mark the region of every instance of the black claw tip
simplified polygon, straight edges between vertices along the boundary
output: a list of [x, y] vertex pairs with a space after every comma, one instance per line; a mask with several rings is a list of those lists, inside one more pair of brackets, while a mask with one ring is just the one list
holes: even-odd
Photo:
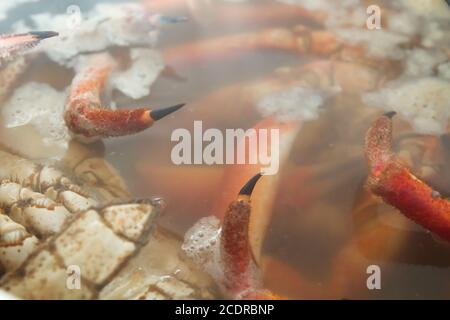
[[239, 195], [245, 195], [249, 196], [251, 195], [256, 184], [261, 177], [263, 175], [259, 173], [258, 174], [251, 178], [244, 186], [241, 190], [240, 189]]
[[186, 104], [180, 104], [173, 106], [151, 111], [150, 113], [150, 117], [155, 121], [157, 121], [178, 110], [184, 106]]
[[39, 40], [41, 40], [57, 36], [59, 35], [59, 33], [51, 31], [37, 31], [33, 32], [30, 32], [28, 33], [34, 36]]
[[383, 115], [391, 119], [398, 113], [394, 111], [390, 111], [392, 112], [388, 112]]

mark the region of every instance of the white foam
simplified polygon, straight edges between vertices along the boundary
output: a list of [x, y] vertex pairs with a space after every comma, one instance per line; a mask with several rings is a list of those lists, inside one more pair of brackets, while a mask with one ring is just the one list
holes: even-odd
[[450, 46], [450, 20], [445, 21], [429, 21], [423, 24], [421, 30], [422, 41], [422, 45], [427, 48], [433, 48], [433, 47], [437, 48], [448, 49]]
[[281, 121], [289, 121], [296, 120], [300, 121], [317, 119], [319, 117], [321, 109], [324, 105], [327, 99], [331, 97], [341, 90], [338, 88], [333, 88], [329, 90], [313, 89], [297, 86], [287, 90], [271, 94], [265, 95], [257, 104], [257, 109], [263, 117], [274, 116]]
[[[156, 41], [158, 32], [156, 27], [152, 25], [144, 7], [140, 4], [134, 3], [108, 4], [102, 3], [97, 5], [89, 12], [83, 13], [81, 22], [76, 25], [71, 25], [67, 14], [60, 14], [52, 15], [48, 13], [44, 13], [33, 15], [29, 18], [33, 21], [33, 29], [42, 30], [57, 30], [61, 36], [45, 40], [40, 47], [51, 59], [61, 64], [68, 66], [72, 66], [72, 60], [76, 55], [84, 53], [100, 51], [112, 46], [147, 45], [154, 45]], [[18, 32], [25, 32], [32, 28], [21, 20], [13, 28]]]
[[137, 48], [131, 50], [130, 54], [132, 61], [130, 68], [122, 72], [115, 73], [110, 80], [112, 86], [126, 95], [134, 99], [138, 99], [150, 94], [150, 87], [164, 68], [164, 63], [161, 55], [157, 51], [149, 49], [141, 49]]
[[201, 219], [192, 227], [186, 232], [182, 249], [189, 258], [204, 271], [211, 275], [218, 283], [221, 283], [223, 279], [223, 272], [220, 255], [220, 233], [221, 231], [220, 222], [218, 218], [214, 216], [209, 216]]
[[428, 48], [440, 48], [444, 49], [450, 47], [450, 9], [444, 0], [398, 0], [389, 2], [389, 15], [381, 15], [382, 22], [388, 22], [379, 30], [370, 30], [365, 27], [368, 16], [366, 12], [367, 8], [360, 0], [335, 1], [329, 0], [277, 0], [284, 3], [299, 5], [309, 10], [319, 11], [327, 14], [325, 25], [329, 31], [334, 33], [341, 42], [353, 45], [362, 45], [367, 48], [369, 56], [376, 58], [387, 58], [399, 60], [405, 57], [406, 46], [402, 46], [408, 43], [413, 36], [420, 36], [422, 40], [422, 45]]
[[406, 52], [406, 58], [404, 76], [429, 76], [433, 75], [435, 68], [440, 64], [448, 60], [448, 58], [442, 51], [434, 50], [428, 50], [417, 48]]
[[394, 11], [389, 13], [389, 19], [387, 22], [388, 26], [388, 30], [396, 32], [402, 34], [410, 36], [414, 36], [420, 32], [421, 20], [417, 17], [408, 12], [402, 11], [398, 12]]
[[346, 29], [338, 29], [334, 31], [339, 40], [345, 43], [353, 45], [363, 45], [367, 50], [368, 55], [377, 58], [403, 59], [404, 55], [404, 52], [401, 46], [409, 42], [410, 38], [409, 36], [389, 31], [377, 30], [371, 30], [359, 28], [348, 28]]
[[450, 8], [445, 2], [445, 0], [398, 0], [398, 2], [402, 8], [403, 8], [418, 16], [425, 16], [429, 18], [436, 18], [443, 19], [450, 18]]
[[33, 82], [30, 82], [16, 89], [10, 99], [3, 105], [2, 110], [4, 125], [8, 128], [12, 128], [27, 125], [32, 125], [42, 136], [44, 144], [49, 145], [55, 144], [64, 148], [67, 148], [70, 135], [64, 121], [63, 116], [65, 97], [65, 93], [58, 91], [46, 84]]
[[445, 132], [450, 118], [450, 82], [444, 79], [436, 77], [426, 77], [421, 79], [413, 78], [393, 81], [389, 83], [382, 89], [376, 92], [368, 93], [363, 96], [363, 100], [367, 105], [382, 108], [388, 111], [396, 111], [403, 117], [408, 120], [417, 132], [427, 134], [441, 134]]

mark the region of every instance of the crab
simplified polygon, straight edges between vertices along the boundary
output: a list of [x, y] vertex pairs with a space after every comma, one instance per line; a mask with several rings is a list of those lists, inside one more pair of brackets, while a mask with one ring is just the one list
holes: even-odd
[[[359, 97], [384, 88], [406, 74], [408, 67], [390, 55], [379, 56], [364, 38], [360, 41], [348, 41], [348, 33], [336, 34], [329, 25], [332, 14], [300, 6], [265, 3], [256, 7], [252, 5], [221, 4], [217, 21], [224, 22], [238, 13], [265, 29], [173, 46], [162, 50], [167, 65], [177, 70], [208, 61], [215, 63], [241, 57], [243, 53], [279, 50], [301, 58], [310, 55], [322, 57], [306, 64], [302, 61], [286, 66], [281, 66], [266, 77], [221, 88], [192, 104], [182, 121], [205, 119], [209, 125], [236, 126], [236, 122], [258, 130], [275, 128], [280, 130], [280, 174], [260, 177], [260, 165], [229, 166], [220, 169], [208, 168], [213, 173], [198, 177], [206, 168], [182, 169], [191, 192], [180, 191], [178, 197], [212, 194], [213, 212], [220, 220], [202, 220], [200, 225], [211, 227], [209, 243], [193, 229], [182, 240], [153, 222], [163, 206], [161, 200], [134, 201], [113, 169], [100, 157], [90, 160], [92, 150], [75, 142], [70, 143], [76, 152], [61, 162], [62, 172], [47, 166], [41, 167], [5, 151], [6, 169], [3, 190], [9, 198], [0, 199], [8, 216], [2, 215], [8, 241], [27, 236], [20, 256], [12, 250], [8, 251], [10, 270], [2, 279], [0, 286], [20, 298], [137, 298], [141, 299], [196, 298], [271, 299], [288, 296], [294, 286], [295, 297], [344, 298], [358, 297], [365, 292], [366, 269], [371, 261], [418, 261], [423, 264], [436, 263], [435, 259], [402, 255], [414, 234], [426, 252], [430, 248], [439, 253], [445, 252], [443, 246], [428, 234], [410, 231], [408, 219], [399, 219], [395, 227], [385, 223], [385, 217], [398, 219], [400, 212], [441, 237], [449, 236], [445, 228], [448, 200], [444, 199], [447, 173], [437, 162], [448, 163], [448, 137], [444, 135], [439, 141], [435, 136], [416, 133], [406, 121], [402, 123], [401, 132], [393, 144], [400, 156], [396, 158], [391, 150], [390, 115], [381, 117], [367, 133], [366, 148], [361, 138], [379, 112], [378, 108], [369, 108]], [[148, 108], [113, 111], [101, 108], [100, 96], [108, 79], [118, 67], [109, 54], [94, 52], [75, 62], [76, 75], [70, 88], [64, 118], [74, 137], [84, 142], [118, 135], [133, 134], [145, 129], [162, 115], [180, 109], [180, 104], [159, 112]], [[286, 256], [265, 250], [271, 226], [285, 220], [291, 225], [289, 231], [301, 240], [301, 234], [314, 230], [331, 241], [335, 250], [331, 256], [325, 285], [299, 273]], [[409, 33], [407, 29], [391, 49], [396, 52], [405, 48], [436, 49], [440, 58], [426, 70], [428, 76], [436, 76], [448, 61], [449, 49], [436, 43], [425, 43], [427, 35]], [[144, 166], [147, 180], [157, 180], [160, 189], [175, 190], [170, 175], [174, 171]], [[68, 266], [81, 265], [82, 290], [67, 290], [65, 272]], [[185, 8], [186, 2], [177, 1], [150, 1], [147, 6], [158, 11]], [[98, 232], [115, 245], [113, 253], [102, 245], [88, 247], [88, 240]], [[386, 25], [394, 24], [400, 10], [380, 2], [381, 8], [388, 18]], [[98, 253], [108, 266], [88, 263], [85, 255]], [[354, 230], [342, 227], [343, 211], [351, 213]], [[194, 239], [204, 251], [215, 248], [206, 258], [191, 250]], [[39, 224], [42, 212], [57, 212], [56, 220]], [[298, 209], [299, 215], [280, 215], [284, 206]], [[286, 97], [293, 98], [298, 107], [291, 113], [292, 105], [280, 106]], [[45, 291], [35, 292], [32, 288], [43, 279], [47, 279]], [[364, 154], [369, 158], [368, 187], [361, 183], [366, 177]], [[33, 169], [28, 176], [17, 169], [17, 163]], [[320, 227], [314, 217], [329, 212]], [[294, 26], [272, 27], [286, 21], [296, 22]], [[18, 60], [9, 65], [13, 71], [24, 64]], [[298, 17], [309, 19], [312, 23], [297, 25]], [[74, 252], [72, 240], [86, 251]], [[54, 269], [54, 277], [48, 281], [47, 267]], [[337, 196], [346, 197], [343, 204], [336, 205]], [[337, 121], [344, 113], [350, 124]], [[279, 278], [281, 274], [289, 274], [289, 283]], [[347, 7], [345, 13], [351, 15], [359, 13]], [[133, 217], [132, 221], [123, 218], [125, 212]], [[350, 27], [362, 30], [362, 23]], [[237, 198], [235, 193], [245, 184]], [[406, 199], [398, 195], [408, 192]], [[352, 191], [360, 194], [355, 200]], [[78, 235], [74, 230], [86, 232]]]
[[[347, 230], [351, 236], [342, 240], [331, 262], [329, 281], [318, 285], [296, 272], [297, 286], [298, 297], [320, 297], [343, 298], [357, 296], [365, 290], [366, 269], [371, 260], [413, 262], [420, 264], [448, 264], [448, 258], [434, 259], [424, 251], [443, 252], [446, 248], [430, 234], [411, 230], [415, 228], [408, 220], [401, 217], [398, 210], [402, 205], [398, 199], [387, 199], [382, 189], [388, 186], [373, 177], [373, 169], [369, 173], [369, 187], [365, 189], [361, 182], [365, 177], [365, 155], [374, 153], [381, 148], [374, 142], [364, 151], [362, 137], [381, 108], [394, 108], [378, 103], [369, 105], [366, 93], [377, 92], [399, 80], [404, 81], [410, 77], [444, 77], [439, 73], [448, 63], [448, 42], [432, 43], [432, 35], [410, 30], [393, 31], [403, 13], [398, 6], [377, 2], [382, 9], [383, 27], [389, 27], [387, 36], [397, 40], [395, 45], [380, 52], [362, 34], [372, 35], [364, 28], [366, 15], [360, 24], [340, 26], [344, 31], [337, 33], [329, 25], [333, 12], [313, 11], [301, 6], [304, 1], [289, 1], [300, 4], [285, 7], [293, 10], [276, 11], [288, 21], [295, 15], [311, 19], [314, 24], [300, 25], [234, 34], [184, 44], [164, 50], [164, 56], [169, 65], [187, 69], [192, 63], [215, 63], [229, 59], [237, 60], [247, 53], [257, 54], [264, 51], [282, 51], [303, 57], [310, 54], [323, 58], [304, 64], [281, 66], [272, 74], [260, 79], [238, 83], [219, 89], [194, 103], [188, 121], [208, 114], [208, 126], [233, 127], [238, 123], [258, 130], [262, 128], [277, 128], [281, 130], [281, 174], [265, 178], [252, 198], [253, 213], [250, 222], [250, 243], [257, 265], [275, 278], [276, 272], [271, 267], [286, 271], [289, 267], [276, 265], [263, 249], [269, 224], [284, 219], [277, 214], [277, 205], [284, 204], [304, 211], [321, 213], [328, 210], [340, 214], [331, 203], [337, 199], [332, 195], [339, 190], [354, 190], [360, 195], [355, 199], [347, 197], [352, 206], [344, 209], [352, 212], [356, 231]], [[422, 133], [405, 112], [399, 111], [408, 108], [408, 101], [402, 100], [397, 111], [402, 114], [401, 132], [393, 143], [405, 166], [413, 166], [417, 176], [433, 187], [424, 189], [425, 199], [420, 203], [432, 213], [448, 212], [448, 208], [440, 205], [442, 196], [448, 193], [448, 171], [445, 166], [448, 160], [447, 136], [436, 138], [437, 133]], [[218, 185], [211, 210], [222, 219], [235, 190], [245, 182], [246, 177], [258, 173], [260, 165], [230, 166], [209, 176], [208, 186]], [[407, 54], [429, 50], [440, 57], [418, 71], [396, 57], [398, 50]], [[319, 119], [301, 113], [301, 107], [308, 96], [301, 96], [304, 92], [322, 96], [324, 109]], [[299, 121], [291, 121], [293, 116], [285, 115], [280, 105], [283, 97], [298, 97]], [[404, 254], [410, 237], [425, 247], [416, 256]], [[435, 1], [429, 11], [445, 17], [448, 11], [444, 2]], [[420, 20], [428, 13], [417, 11], [415, 4], [402, 3], [402, 10], [413, 10]], [[265, 97], [279, 97], [277, 106], [266, 106]], [[260, 22], [257, 9], [251, 16], [250, 9], [247, 18]], [[439, 223], [423, 214], [421, 224], [428, 223]], [[345, 8], [345, 15], [350, 16], [359, 13], [351, 8]], [[198, 194], [204, 195], [203, 186], [198, 182], [192, 186], [199, 189]], [[349, 124], [340, 124], [341, 115], [346, 113]], [[268, 24], [278, 19], [275, 14], [264, 20]], [[330, 215], [330, 222], [341, 226], [339, 219]], [[397, 227], [393, 227], [384, 220], [394, 219]], [[222, 5], [231, 11], [240, 5]], [[331, 148], [318, 148], [322, 141]], [[198, 170], [192, 170], [187, 174], [197, 175]], [[379, 161], [383, 170], [387, 164]], [[388, 157], [389, 152], [384, 152], [383, 159]], [[283, 287], [273, 280], [272, 285]], [[218, 13], [218, 19], [227, 17]], [[352, 40], [350, 31], [356, 31]], [[153, 174], [159, 170], [147, 169]], [[383, 198], [393, 206], [384, 204]], [[330, 173], [337, 179], [329, 179]], [[374, 136], [378, 130], [372, 130]]]
[[[164, 201], [160, 199], [133, 200], [124, 183], [117, 173], [101, 156], [76, 140], [89, 140], [135, 133], [149, 127], [154, 122], [181, 108], [182, 105], [156, 110], [141, 109], [135, 110], [110, 110], [100, 107], [100, 93], [115, 63], [107, 55], [99, 53], [86, 56], [87, 66], [80, 69], [72, 84], [66, 103], [65, 120], [74, 137], [63, 159], [56, 165], [41, 165], [16, 154], [14, 150], [0, 151], [3, 165], [1, 170], [0, 203], [2, 210], [0, 217], [0, 234], [1, 244], [0, 259], [2, 271], [1, 288], [16, 297], [28, 299], [125, 299], [176, 299], [211, 298], [219, 295], [212, 280], [182, 256], [180, 239], [161, 227], [157, 226], [156, 220], [165, 206]], [[4, 49], [11, 53], [11, 58], [21, 58], [25, 50], [47, 38], [57, 36], [56, 32], [31, 32], [25, 34], [2, 36], [5, 41]], [[5, 87], [11, 88], [15, 80], [22, 71], [15, 68], [14, 60], [4, 68], [9, 73], [12, 69], [12, 77], [6, 76]], [[69, 283], [72, 267], [77, 267], [79, 286], [76, 290], [70, 289]], [[231, 248], [234, 242], [228, 239], [222, 243]], [[155, 257], [162, 253], [168, 257], [163, 260]], [[232, 268], [238, 262], [234, 260], [226, 265]]]
[[[57, 165], [41, 165], [16, 154], [14, 150], [0, 150], [2, 161], [0, 192], [1, 203], [0, 224], [0, 262], [2, 275], [0, 287], [16, 297], [40, 299], [97, 298], [102, 297], [102, 289], [111, 283], [120, 271], [126, 272], [130, 260], [153, 238], [149, 255], [161, 250], [172, 250], [176, 265], [171, 261], [157, 267], [160, 277], [155, 271], [150, 276], [144, 274], [147, 282], [142, 292], [135, 293], [134, 298], [201, 298], [211, 297], [212, 283], [188, 264], [177, 258], [176, 237], [161, 228], [155, 231], [156, 220], [165, 206], [161, 199], [133, 200], [121, 178], [105, 160], [90, 148], [73, 140], [63, 158]], [[88, 68], [89, 77], [79, 76], [69, 97], [66, 114], [71, 114], [70, 128], [75, 132], [93, 138], [128, 134], [149, 127], [152, 123], [177, 110], [182, 106], [156, 110], [140, 109], [136, 121], [145, 123], [133, 122], [132, 111], [113, 111], [107, 112], [98, 105], [98, 95], [105, 80], [96, 81], [96, 68]], [[6, 82], [3, 88], [10, 88], [26, 64], [21, 57], [28, 49], [37, 45], [46, 38], [57, 36], [56, 32], [31, 32], [1, 36], [2, 64], [14, 60], [5, 65], [1, 76]], [[71, 265], [79, 268], [80, 290], [70, 290], [66, 282]], [[160, 274], [166, 272], [175, 272], [175, 267], [182, 275]], [[102, 76], [107, 78], [107, 71], [102, 69]], [[117, 298], [124, 298], [128, 292], [120, 294]], [[75, 108], [81, 118], [73, 115]], [[99, 257], [97, 261], [91, 260], [93, 256]], [[61, 253], [62, 246], [68, 251]], [[86, 132], [86, 123], [91, 131]], [[22, 62], [16, 63], [16, 56]], [[84, 234], [79, 233], [80, 228], [84, 230]], [[53, 270], [51, 278], [48, 270]], [[91, 245], [95, 241], [98, 247]]]
[[[413, 174], [408, 166], [395, 156], [392, 149], [392, 118], [396, 112], [391, 112], [377, 119], [367, 133], [366, 138], [366, 151], [370, 172], [368, 183], [370, 190], [375, 194], [379, 196], [387, 203], [395, 207], [404, 215], [415, 222], [434, 233], [446, 241], [450, 241], [449, 230], [449, 224], [450, 202], [446, 197]], [[446, 145], [447, 136], [443, 136], [442, 141]]]

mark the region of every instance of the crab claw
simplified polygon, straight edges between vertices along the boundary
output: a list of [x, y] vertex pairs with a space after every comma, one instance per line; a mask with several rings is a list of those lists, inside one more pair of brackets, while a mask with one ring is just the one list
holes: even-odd
[[367, 133], [366, 138], [366, 154], [369, 162], [370, 174], [368, 181], [368, 186], [373, 193], [379, 196], [387, 203], [398, 209], [405, 216], [444, 239], [450, 242], [450, 201], [444, 198], [425, 183], [411, 173], [410, 169], [397, 160], [391, 150], [392, 140], [392, 117], [396, 114], [392, 113], [388, 113], [377, 119]]
[[185, 104], [179, 104], [166, 108], [155, 110], [146, 108], [113, 110], [102, 106], [100, 96], [108, 78], [113, 71], [114, 67], [114, 61], [107, 55], [103, 54], [99, 54], [88, 57], [87, 64], [78, 69], [77, 75], [73, 80], [69, 96], [67, 100], [64, 116], [65, 122], [72, 133], [79, 135], [85, 138], [103, 138], [115, 136], [122, 136], [137, 133], [150, 127], [155, 122], [180, 109]]
[[60, 35], [56, 32], [50, 31], [35, 31], [27, 33], [33, 37], [34, 37], [38, 40], [42, 40], [53, 37]]
[[94, 108], [84, 105], [78, 106], [75, 108], [70, 107], [66, 112], [65, 116], [66, 122], [73, 133], [82, 135], [88, 138], [93, 137], [98, 137], [102, 138], [116, 136], [124, 136], [142, 131], [152, 126], [154, 122], [159, 120], [176, 111], [185, 105], [179, 104], [174, 106], [153, 110], [142, 108], [131, 110], [114, 110], [102, 108]]
[[246, 183], [239, 193], [237, 199], [230, 204], [226, 212], [223, 222], [221, 236], [221, 258], [224, 265], [224, 286], [230, 296], [236, 299], [276, 299], [277, 297], [269, 291], [262, 288], [262, 278], [258, 268], [254, 260], [249, 241], [249, 225], [251, 209], [250, 200], [251, 194], [256, 184], [261, 177], [261, 174], [257, 174]]
[[58, 36], [58, 32], [48, 31], [35, 31], [31, 32], [19, 34], [5, 35], [0, 35], [0, 59], [7, 59], [13, 57], [26, 51], [38, 45], [42, 40], [53, 37]]

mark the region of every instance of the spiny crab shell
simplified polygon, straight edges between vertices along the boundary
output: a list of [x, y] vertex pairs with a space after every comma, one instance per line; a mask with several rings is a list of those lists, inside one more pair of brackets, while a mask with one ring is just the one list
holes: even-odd
[[[213, 298], [209, 288], [214, 288], [212, 281], [183, 259], [181, 251], [181, 240], [156, 225], [156, 220], [165, 206], [161, 199], [131, 201], [121, 179], [115, 175], [115, 171], [101, 158], [84, 155], [73, 171], [82, 183], [78, 186], [55, 167], [37, 165], [26, 159], [0, 151], [4, 165], [0, 171], [1, 178], [15, 176], [15, 182], [4, 180], [0, 187], [0, 203], [4, 209], [0, 215], [0, 259], [3, 269], [8, 272], [0, 279], [0, 288], [18, 297], [29, 299], [143, 298]], [[80, 271], [81, 290], [69, 290], [66, 283], [70, 266], [77, 266]], [[78, 156], [87, 151], [85, 147], [77, 145]], [[14, 220], [3, 213], [7, 212]], [[166, 255], [170, 256], [161, 260]]]
[[[78, 299], [95, 298], [101, 290], [122, 267], [132, 255], [136, 254], [150, 231], [151, 227], [161, 208], [157, 202], [134, 203], [108, 206], [99, 210], [90, 209], [79, 214], [71, 221], [65, 224], [61, 232], [47, 242], [30, 256], [26, 264], [5, 276], [2, 282], [2, 287], [8, 291], [24, 298], [35, 298], [35, 286], [40, 283], [40, 291], [47, 292], [47, 298], [74, 298]], [[67, 268], [73, 264], [82, 268], [82, 285], [79, 290], [72, 290], [67, 292], [66, 282], [67, 276]], [[42, 296], [42, 292], [38, 296]]]
[[[106, 161], [89, 147], [74, 141], [68, 142], [68, 148], [59, 161], [39, 161], [42, 165], [28, 159], [23, 150], [16, 150], [14, 143], [2, 141], [0, 179], [0, 298], [49, 299], [93, 299], [98, 298], [121, 299], [204, 299], [217, 297], [215, 285], [209, 277], [185, 260], [180, 248], [182, 240], [158, 225], [156, 221], [165, 206], [161, 199], [133, 200], [122, 179]], [[2, 87], [0, 94], [1, 102], [10, 93], [19, 75], [23, 73], [31, 60], [22, 54], [40, 41], [33, 38], [31, 44], [26, 44], [7, 55], [8, 60], [2, 61], [0, 76]], [[73, 288], [70, 285], [71, 274], [79, 285]], [[40, 32], [39, 36], [53, 36], [57, 33], [47, 34]], [[137, 40], [146, 39], [145, 31]], [[80, 270], [74, 275], [71, 270]]]

